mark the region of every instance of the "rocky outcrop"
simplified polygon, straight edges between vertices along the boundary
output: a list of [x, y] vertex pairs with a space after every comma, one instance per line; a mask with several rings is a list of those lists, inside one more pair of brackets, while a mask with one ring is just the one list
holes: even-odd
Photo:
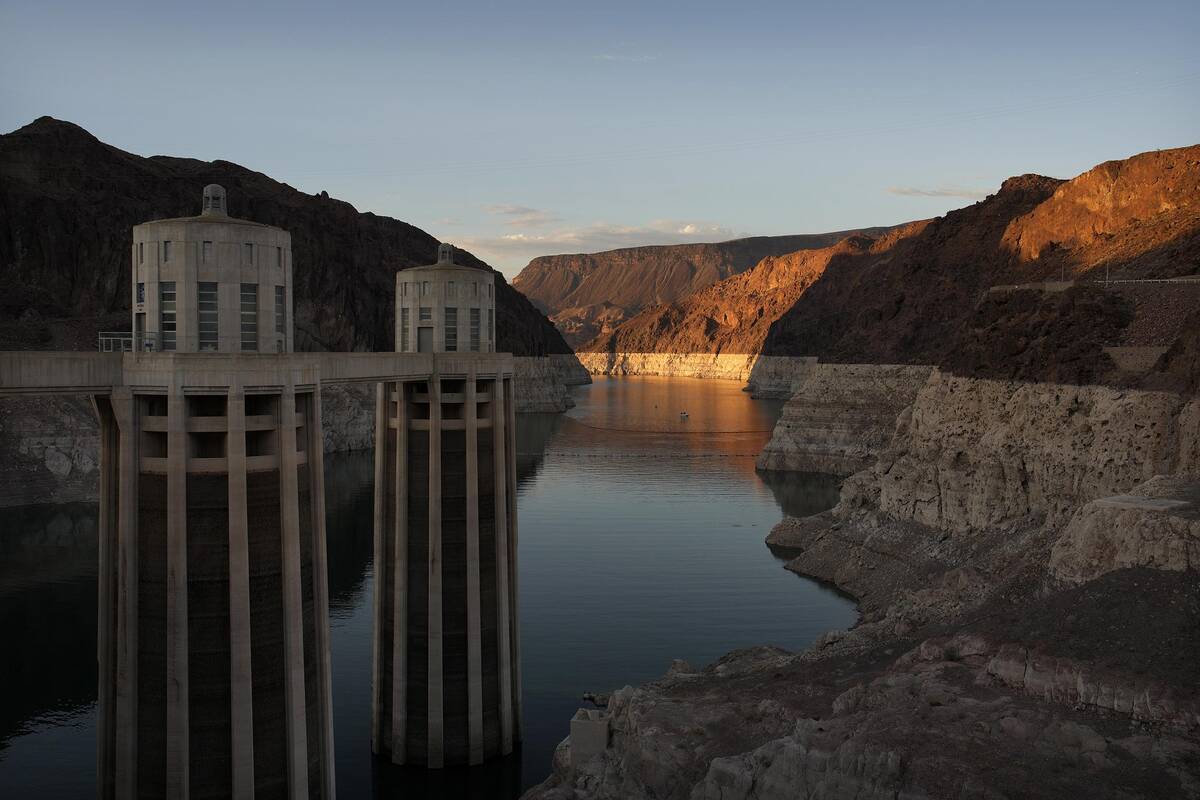
[[847, 475], [870, 466], [890, 441], [898, 415], [910, 405], [934, 369], [930, 367], [870, 365], [814, 364], [785, 406], [770, 439], [756, 462], [759, 469], [816, 472]]
[[1116, 570], [1137, 567], [1183, 572], [1200, 570], [1200, 481], [1159, 476], [1123, 494], [1091, 501], [1077, 511], [1051, 551], [1050, 572], [1059, 580], [1074, 584], [1081, 584]]
[[[805, 235], [754, 237], [723, 242], [637, 247], [587, 254], [553, 255], [534, 258], [513, 281], [515, 286], [552, 317], [572, 346], [582, 345], [647, 306], [674, 302], [709, 285], [750, 268], [766, 257], [829, 246], [860, 230]], [[860, 232], [877, 233], [883, 228], [870, 228]]]
[[573, 407], [575, 403], [571, 396], [570, 387], [591, 383], [590, 375], [573, 356], [551, 356], [541, 358], [523, 357], [514, 359], [515, 398], [518, 412], [524, 413], [561, 412]]
[[1124, 493], [1156, 475], [1195, 470], [1200, 442], [1181, 435], [1181, 427], [1194, 426], [1197, 400], [1166, 392], [1123, 391], [1102, 387], [967, 379], [938, 372], [924, 385], [896, 430], [894, 446], [881, 454], [878, 462], [849, 485], [842, 502], [875, 506], [885, 515], [948, 531], [992, 528], [1030, 517], [1056, 525], [1067, 521], [1076, 508], [1092, 500]]
[[810, 518], [784, 520], [767, 539], [794, 571], [832, 582], [859, 598], [860, 622], [849, 631], [833, 632], [799, 655], [768, 648], [734, 653], [703, 669], [674, 668], [659, 682], [614, 693], [608, 707], [611, 736], [604, 752], [572, 764], [569, 741], [560, 746], [551, 778], [528, 794], [529, 799], [604, 798], [915, 798], [1200, 797], [1200, 690], [1194, 678], [1200, 651], [1200, 584], [1196, 563], [1200, 510], [1200, 399], [1169, 393], [961, 378], [934, 371], [900, 418], [876, 463], [845, 481], [839, 506]]
[[26, 505], [34, 503], [61, 503], [96, 500], [98, 490], [99, 448], [99, 429], [90, 401], [81, 397], [0, 398], [0, 452], [5, 456], [0, 461], [0, 507]]

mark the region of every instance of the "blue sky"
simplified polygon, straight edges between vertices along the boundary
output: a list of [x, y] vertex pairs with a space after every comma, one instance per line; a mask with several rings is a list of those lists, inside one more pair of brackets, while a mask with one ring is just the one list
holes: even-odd
[[1068, 178], [1103, 160], [1200, 142], [1200, 2], [1020, 2], [654, 3], [414, 3], [20, 2], [0, 1], [0, 129], [10, 131], [45, 113], [80, 124], [108, 143], [142, 155], [165, 154], [234, 161], [309, 192], [327, 191], [365, 211], [394, 216], [470, 249], [513, 276], [533, 255], [645, 244], [846, 229], [927, 217], [970, 203], [1011, 175], [1032, 171]]

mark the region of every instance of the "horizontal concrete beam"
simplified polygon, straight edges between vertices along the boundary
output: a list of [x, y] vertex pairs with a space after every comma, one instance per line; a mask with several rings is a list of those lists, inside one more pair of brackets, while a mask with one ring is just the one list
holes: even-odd
[[120, 386], [122, 382], [122, 353], [19, 351], [0, 352], [0, 395], [25, 394], [108, 394], [112, 386]]
[[422, 379], [436, 373], [447, 378], [465, 377], [473, 373], [481, 377], [512, 373], [513, 362], [510, 354], [474, 353], [417, 354], [409, 353], [302, 353], [280, 354], [54, 352], [50, 351], [0, 351], [0, 396], [27, 394], [108, 394], [113, 387], [125, 386], [144, 392], [165, 391], [177, 373], [183, 373], [182, 386], [185, 393], [241, 385], [251, 395], [256, 389], [271, 390], [287, 385], [299, 386]]

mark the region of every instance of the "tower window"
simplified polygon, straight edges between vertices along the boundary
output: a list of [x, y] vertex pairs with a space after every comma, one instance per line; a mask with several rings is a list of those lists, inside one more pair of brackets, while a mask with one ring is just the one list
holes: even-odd
[[163, 241], [163, 262], [169, 262], [171, 257], [171, 249], [172, 241]]
[[203, 351], [218, 351], [218, 313], [217, 282], [199, 282], [198, 287], [197, 299], [198, 319], [198, 350]]
[[448, 307], [443, 311], [445, 312], [444, 327], [444, 342], [446, 351], [452, 352], [457, 350], [457, 307]]
[[418, 321], [430, 321], [432, 318], [431, 307], [420, 307], [419, 310]]
[[142, 282], [138, 282], [136, 285], [136, 303], [141, 304], [145, 302], [145, 284]]
[[139, 241], [138, 246], [138, 263], [144, 263], [144, 243]]
[[421, 294], [425, 296], [429, 295], [430, 287], [430, 283], [431, 282], [427, 281], [422, 282]]
[[283, 265], [283, 256], [282, 247], [277, 247], [277, 267], [282, 269]]
[[174, 281], [165, 281], [159, 283], [160, 293], [160, 330], [162, 342], [161, 346], [163, 351], [174, 351], [176, 347], [176, 285]]
[[256, 351], [258, 347], [257, 322], [258, 314], [257, 291], [257, 284], [241, 284], [240, 297], [241, 339], [241, 350], [246, 351]]
[[447, 281], [447, 297], [455, 297], [455, 285], [454, 281]]
[[488, 342], [494, 342], [494, 309], [488, 309]]
[[210, 263], [212, 259], [212, 241], [202, 241], [202, 263]]
[[281, 335], [285, 334], [286, 328], [286, 316], [285, 287], [281, 286], [275, 286], [275, 327], [276, 333]]
[[471, 308], [469, 313], [470, 335], [470, 350], [477, 353], [480, 349], [480, 329], [481, 317], [479, 308]]
[[408, 352], [410, 344], [410, 311], [408, 307], [403, 307], [400, 313], [400, 352]]

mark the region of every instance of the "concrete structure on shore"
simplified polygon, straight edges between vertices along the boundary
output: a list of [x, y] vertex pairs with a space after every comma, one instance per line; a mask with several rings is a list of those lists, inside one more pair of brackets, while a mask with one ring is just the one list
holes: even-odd
[[[227, 217], [223, 188], [208, 186], [201, 216], [141, 224], [134, 229], [132, 331], [101, 335], [100, 353], [0, 352], [0, 394], [90, 394], [101, 428], [98, 638], [98, 795], [102, 798], [199, 796], [333, 798], [334, 775], [320, 386], [327, 383], [381, 382], [380, 398], [403, 398], [380, 406], [381, 419], [400, 419], [394, 435], [381, 435], [381, 462], [396, 470], [387, 508], [377, 496], [376, 519], [429, 519], [429, 526], [403, 541], [405, 549], [428, 547], [430, 597], [413, 595], [412, 607], [431, 610], [409, 652], [428, 653], [428, 664], [406, 674], [428, 690], [429, 764], [441, 764], [442, 736], [434, 738], [435, 722], [468, 737], [467, 707], [477, 712], [480, 690], [494, 712], [484, 716], [485, 753], [510, 751], [515, 729], [515, 581], [509, 578], [515, 542], [511, 356], [486, 353], [293, 353], [290, 237], [285, 231]], [[445, 636], [440, 617], [443, 549], [447, 558]], [[482, 544], [493, 555], [471, 561], [462, 550]], [[493, 650], [478, 651], [480, 624]], [[423, 549], [415, 573], [426, 576]], [[468, 657], [466, 631], [477, 632]], [[497, 679], [481, 685], [480, 668]], [[445, 683], [445, 704], [434, 695]]]
[[482, 357], [456, 364], [451, 355], [457, 350], [486, 352], [494, 349], [494, 291], [491, 273], [453, 264], [453, 249], [443, 244], [436, 265], [401, 271], [397, 276], [397, 351], [437, 352], [433, 375], [417, 380], [387, 382], [378, 387], [376, 428], [375, 607], [372, 748], [395, 763], [439, 767], [472, 764], [510, 753], [520, 737], [521, 702], [516, 570], [517, 536], [515, 469], [515, 426], [512, 360], [503, 356]]

